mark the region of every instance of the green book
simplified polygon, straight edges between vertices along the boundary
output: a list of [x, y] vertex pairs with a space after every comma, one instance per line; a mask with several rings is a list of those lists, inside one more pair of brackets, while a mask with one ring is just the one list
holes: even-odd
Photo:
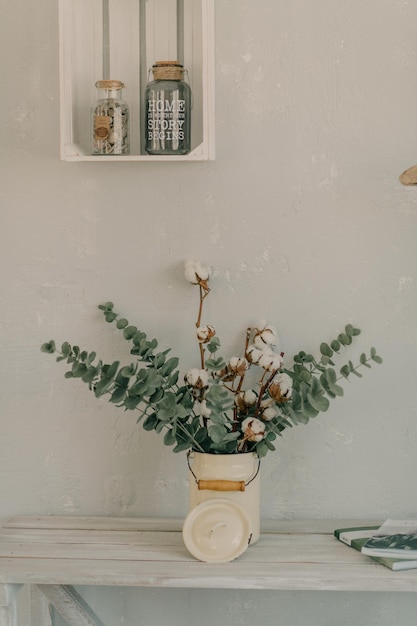
[[405, 559], [417, 561], [417, 520], [414, 519], [398, 520], [387, 519], [365, 544], [362, 548], [362, 553], [372, 556]]
[[[337, 529], [334, 532], [334, 536], [340, 541], [361, 552], [363, 546], [375, 533], [381, 526], [363, 526], [361, 527], [356, 527]], [[393, 558], [382, 556], [371, 556], [372, 560], [378, 562], [394, 571], [412, 569], [417, 569], [417, 560]]]

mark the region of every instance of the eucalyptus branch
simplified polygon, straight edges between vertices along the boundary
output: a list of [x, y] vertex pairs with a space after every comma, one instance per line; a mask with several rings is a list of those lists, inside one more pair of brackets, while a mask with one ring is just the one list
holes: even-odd
[[[185, 433], [186, 437], [186, 439], [190, 440], [193, 444], [194, 445], [194, 449], [199, 449], [197, 450], [203, 453], [206, 452], [189, 432], [182, 424], [180, 421], [176, 421], [176, 425]], [[169, 424], [164, 424], [164, 427], [169, 428]]]
[[[288, 368], [283, 366], [283, 353], [274, 352], [278, 337], [275, 328], [263, 322], [259, 327], [246, 327], [243, 356], [234, 356], [226, 361], [216, 353], [221, 344], [212, 326], [202, 326], [204, 302], [210, 291], [209, 284], [210, 270], [195, 261], [185, 263], [185, 278], [200, 290], [196, 324], [201, 368], [192, 368], [185, 373], [183, 385], [178, 384], [180, 375], [177, 357], [167, 357], [169, 350], [157, 352], [157, 339], [149, 340], [144, 332], [135, 327], [113, 310], [113, 302], [98, 305], [106, 321], [115, 325], [125, 340], [131, 342], [131, 353], [137, 360], [126, 367], [118, 362], [104, 363], [92, 352], [81, 351], [78, 346], [71, 347], [66, 341], [58, 350], [53, 340], [42, 345], [41, 350], [46, 353], [57, 353], [57, 361], [66, 361], [69, 367], [64, 377], [81, 379], [98, 398], [102, 396], [119, 408], [136, 411], [144, 429], [149, 431], [164, 432], [164, 444], [174, 446], [175, 453], [190, 448], [203, 453], [232, 454], [254, 451], [260, 458], [274, 448], [273, 441], [288, 427], [299, 424], [308, 424], [309, 419], [328, 409], [332, 400], [343, 395], [343, 387], [337, 382], [352, 375], [362, 377], [361, 369], [383, 361], [372, 347], [369, 356], [361, 353], [357, 366], [350, 361], [341, 367], [339, 375], [335, 372], [334, 355], [349, 347], [360, 330], [348, 324], [333, 342], [320, 344], [320, 358], [302, 351], [294, 356], [293, 365]], [[260, 368], [262, 373], [255, 388], [244, 388], [250, 376], [246, 372], [254, 367]]]

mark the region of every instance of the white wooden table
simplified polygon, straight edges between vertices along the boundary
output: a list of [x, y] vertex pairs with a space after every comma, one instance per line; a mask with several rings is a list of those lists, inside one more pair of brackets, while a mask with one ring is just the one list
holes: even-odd
[[[199, 563], [188, 553], [182, 541], [181, 520], [91, 517], [18, 516], [6, 521], [0, 529], [0, 626], [32, 626], [50, 624], [48, 605], [52, 604], [70, 626], [105, 626], [74, 589], [72, 585], [99, 585], [176, 588], [208, 588], [340, 591], [417, 591], [417, 570], [393, 572], [335, 539], [332, 532], [335, 528], [363, 525], [378, 525], [380, 521], [339, 520], [323, 521], [271, 521], [263, 523], [260, 541], [235, 561], [224, 564]], [[31, 610], [21, 619], [16, 608], [16, 593], [22, 585], [29, 585]]]

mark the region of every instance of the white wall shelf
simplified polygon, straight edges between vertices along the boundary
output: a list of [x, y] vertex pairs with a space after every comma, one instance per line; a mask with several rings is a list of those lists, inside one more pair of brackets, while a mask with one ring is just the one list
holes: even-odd
[[417, 592], [417, 570], [394, 572], [335, 539], [333, 533], [334, 528], [380, 524], [376, 520], [284, 521], [263, 522], [260, 541], [247, 549], [243, 555], [233, 562], [219, 564], [197, 562], [187, 551], [183, 543], [180, 520], [163, 519], [56, 517], [18, 516], [4, 523], [0, 532], [0, 624], [7, 626], [28, 626], [28, 622], [16, 622], [13, 618], [13, 592], [22, 584], [33, 586], [63, 615], [70, 626], [103, 626], [100, 621], [73, 588], [72, 585], [99, 585], [176, 588], [343, 591]]
[[[200, 161], [214, 159], [214, 0], [60, 0], [60, 81], [61, 119], [61, 159], [67, 161]], [[146, 154], [143, 147], [144, 111], [144, 92], [148, 79], [148, 70], [157, 60], [179, 60], [187, 69], [193, 97], [191, 128], [191, 151], [186, 155], [151, 156]], [[127, 86], [123, 91], [123, 99], [128, 103], [130, 111], [130, 155], [91, 156], [91, 111], [96, 98], [95, 82], [104, 78], [120, 80]]]

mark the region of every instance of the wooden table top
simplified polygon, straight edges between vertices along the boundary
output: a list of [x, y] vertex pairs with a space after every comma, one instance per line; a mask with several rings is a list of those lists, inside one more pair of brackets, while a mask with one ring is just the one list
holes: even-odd
[[417, 570], [394, 572], [335, 539], [333, 532], [335, 528], [365, 525], [379, 525], [379, 521], [338, 520], [266, 521], [262, 524], [260, 540], [233, 562], [218, 564], [197, 562], [188, 552], [183, 543], [181, 529], [183, 520], [151, 518], [34, 516], [16, 516], [4, 522], [0, 529], [0, 582], [62, 585], [98, 585], [182, 588], [371, 591], [417, 591]]

